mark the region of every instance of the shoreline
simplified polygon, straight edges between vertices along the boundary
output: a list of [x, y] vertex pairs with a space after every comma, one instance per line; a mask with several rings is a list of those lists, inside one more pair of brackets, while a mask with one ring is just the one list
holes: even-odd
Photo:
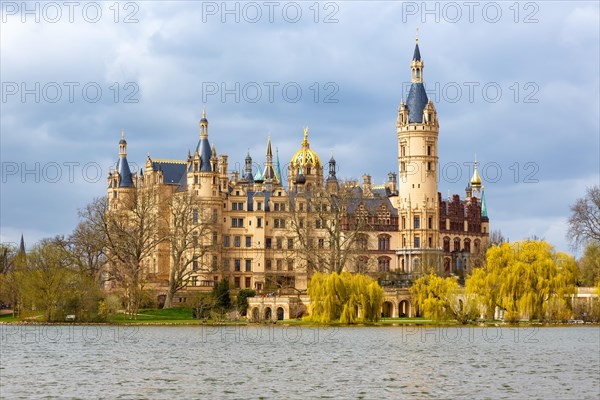
[[464, 324], [459, 324], [455, 321], [435, 322], [428, 320], [407, 321], [397, 320], [387, 320], [382, 322], [349, 324], [333, 323], [326, 324], [292, 320], [267, 322], [227, 321], [221, 322], [205, 322], [190, 320], [134, 321], [86, 322], [48, 322], [26, 321], [0, 321], [0, 325], [15, 326], [160, 326], [189, 327], [224, 326], [279, 326], [283, 327], [294, 326], [334, 328], [334, 327], [355, 328], [375, 327], [379, 328], [408, 326], [430, 328], [446, 327], [469, 328], [489, 328], [493, 327], [512, 328], [533, 328], [586, 327], [600, 327], [600, 323], [594, 322], [562, 323], [522, 322], [517, 324], [498, 321], [481, 322]]

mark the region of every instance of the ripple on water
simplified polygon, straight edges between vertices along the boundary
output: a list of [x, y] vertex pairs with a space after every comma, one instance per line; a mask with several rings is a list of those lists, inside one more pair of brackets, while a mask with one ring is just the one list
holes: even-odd
[[498, 332], [494, 328], [486, 337], [483, 330], [459, 331], [463, 340], [445, 344], [430, 336], [417, 334], [407, 335], [404, 328], [341, 328], [316, 337], [314, 328], [297, 328], [297, 340], [291, 340], [280, 327], [256, 328], [255, 340], [246, 340], [227, 331], [204, 337], [200, 327], [138, 327], [134, 341], [115, 340], [114, 328], [103, 327], [101, 340], [23, 343], [19, 340], [1, 341], [0, 392], [3, 398], [124, 398], [186, 398], [209, 397], [238, 398], [288, 398], [293, 399], [316, 398], [526, 398], [532, 395], [537, 398], [597, 399], [600, 389], [597, 374], [600, 364], [600, 331], [596, 328], [543, 328], [536, 332], [535, 343], [516, 343], [512, 332], [506, 331], [500, 340], [490, 341]]

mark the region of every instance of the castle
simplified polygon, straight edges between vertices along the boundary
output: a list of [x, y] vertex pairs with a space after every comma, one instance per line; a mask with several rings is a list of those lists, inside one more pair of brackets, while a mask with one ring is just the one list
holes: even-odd
[[[130, 170], [127, 159], [127, 143], [123, 135], [119, 144], [119, 159], [108, 177], [108, 199], [110, 210], [122, 207], [122, 199], [137, 191], [154, 189], [160, 199], [160, 212], [168, 216], [171, 199], [187, 196], [196, 204], [187, 217], [193, 224], [204, 227], [191, 232], [190, 245], [185, 251], [187, 262], [186, 287], [178, 295], [178, 302], [185, 302], [186, 293], [196, 290], [208, 290], [224, 277], [234, 289], [252, 288], [261, 293], [303, 293], [313, 271], [337, 271], [364, 272], [378, 278], [384, 287], [407, 287], [415, 277], [433, 267], [442, 275], [463, 275], [489, 238], [489, 226], [483, 185], [475, 162], [474, 174], [467, 185], [465, 198], [455, 195], [445, 200], [438, 191], [438, 141], [439, 125], [435, 106], [426, 94], [423, 76], [424, 63], [421, 57], [417, 39], [411, 64], [412, 84], [406, 100], [400, 103], [397, 120], [398, 173], [389, 173], [387, 185], [373, 186], [369, 175], [363, 176], [362, 185], [357, 182], [340, 182], [337, 177], [337, 165], [333, 155], [326, 165], [310, 146], [309, 133], [305, 128], [299, 150], [291, 158], [284, 178], [278, 152], [274, 157], [270, 136], [267, 140], [264, 165], [258, 168], [248, 153], [242, 171], [229, 171], [227, 155], [219, 155], [209, 141], [209, 124], [204, 111], [200, 123], [199, 139], [192, 154], [189, 150], [186, 160], [164, 160], [147, 157], [145, 167], [138, 172]], [[163, 241], [145, 259], [145, 268], [159, 293], [168, 280], [172, 262], [172, 242]], [[395, 315], [404, 314], [396, 306]]]

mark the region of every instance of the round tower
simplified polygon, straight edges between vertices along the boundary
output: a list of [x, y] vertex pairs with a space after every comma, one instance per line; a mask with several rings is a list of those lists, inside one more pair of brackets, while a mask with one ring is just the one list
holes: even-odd
[[406, 102], [402, 101], [398, 111], [397, 128], [399, 179], [399, 191], [396, 203], [399, 212], [400, 246], [398, 263], [400, 270], [409, 273], [425, 272], [432, 267], [438, 269], [440, 265], [441, 247], [439, 236], [438, 171], [438, 137], [439, 125], [434, 104], [427, 96], [424, 85], [423, 74], [424, 63], [421, 57], [417, 37], [413, 58], [410, 65], [412, 82]]

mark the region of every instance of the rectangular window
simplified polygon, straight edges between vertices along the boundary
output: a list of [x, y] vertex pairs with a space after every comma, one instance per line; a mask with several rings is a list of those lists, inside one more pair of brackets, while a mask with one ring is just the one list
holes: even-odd
[[419, 216], [415, 216], [414, 219], [413, 228], [415, 229], [419, 229], [420, 227], [420, 218]]
[[234, 259], [234, 271], [236, 272], [240, 272], [241, 268], [241, 260], [239, 259]]
[[280, 211], [285, 211], [286, 208], [284, 203], [283, 202], [280, 206]]
[[406, 229], [406, 218], [404, 217], [402, 217], [402, 229]]
[[272, 268], [272, 260], [268, 259], [267, 258], [266, 263], [265, 269], [268, 271], [270, 271]]
[[198, 256], [194, 256], [193, 259], [192, 265], [193, 269], [193, 271], [197, 271], [199, 267]]
[[274, 228], [279, 228], [279, 220], [280, 219], [276, 218], [274, 220]]
[[288, 237], [287, 244], [287, 248], [289, 249], [293, 249], [294, 245], [294, 243], [293, 239], [289, 238]]
[[231, 207], [232, 205], [232, 210], [235, 211], [237, 211], [237, 202], [232, 202]]
[[260, 211], [262, 210], [262, 203], [263, 202], [259, 201], [257, 203], [257, 210]]
[[250, 277], [246, 277], [245, 280], [245, 288], [251, 288], [251, 279]]
[[244, 204], [243, 202], [239, 202], [238, 205], [238, 211], [243, 211], [244, 209]]
[[282, 271], [283, 261], [280, 259], [279, 258], [276, 262], [277, 267], [277, 271]]
[[304, 203], [300, 202], [299, 205], [299, 211], [304, 211]]
[[215, 246], [217, 245], [218, 237], [217, 232], [213, 232], [212, 235], [212, 245]]
[[194, 224], [198, 224], [199, 216], [199, 214], [198, 209], [194, 209], [193, 212], [193, 222]]
[[324, 247], [324, 239], [320, 238], [318, 241], [318, 245], [319, 249], [323, 249]]
[[241, 237], [239, 236], [234, 236], [234, 247], [238, 248], [241, 247]]
[[285, 219], [280, 219], [280, 228], [285, 228]]
[[224, 247], [229, 247], [230, 245], [230, 236], [224, 236], [223, 239], [223, 243]]
[[432, 245], [432, 237], [429, 237], [428, 240], [428, 247], [430, 248], [434, 247]]
[[251, 272], [251, 259], [246, 259], [245, 262], [245, 271], [247, 272]]
[[432, 229], [433, 227], [433, 222], [432, 217], [428, 217], [428, 229]]
[[299, 221], [299, 226], [300, 228], [304, 228], [304, 218], [300, 218]]
[[276, 243], [277, 249], [282, 249], [282, 239], [283, 238], [279, 237], [277, 238], [276, 239]]
[[241, 288], [240, 287], [240, 277], [235, 277], [234, 280], [234, 287], [237, 289]]
[[427, 148], [427, 156], [431, 156], [431, 146], [428, 145]]
[[414, 238], [414, 248], [420, 248], [420, 237], [416, 236]]
[[217, 269], [218, 261], [217, 256], [213, 256], [212, 261], [212, 272], [217, 271]]
[[288, 271], [293, 271], [294, 269], [294, 261], [292, 259], [288, 259], [287, 262], [287, 267]]
[[197, 286], [198, 281], [198, 277], [196, 276], [192, 276], [192, 286], [195, 286], [193, 287]]
[[223, 258], [223, 271], [229, 271], [229, 259], [225, 258], [224, 260]]
[[259, 217], [257, 219], [257, 227], [260, 228], [262, 227], [262, 219], [263, 218]]
[[274, 203], [274, 211], [279, 211], [280, 207], [279, 203]]
[[265, 239], [265, 248], [267, 249], [271, 249], [272, 247], [272, 238], [268, 237], [266, 238]]
[[252, 237], [250, 236], [246, 236], [245, 239], [245, 245], [247, 248], [251, 247]]
[[321, 220], [319, 219], [318, 218], [315, 222], [316, 229], [320, 229], [321, 227]]

